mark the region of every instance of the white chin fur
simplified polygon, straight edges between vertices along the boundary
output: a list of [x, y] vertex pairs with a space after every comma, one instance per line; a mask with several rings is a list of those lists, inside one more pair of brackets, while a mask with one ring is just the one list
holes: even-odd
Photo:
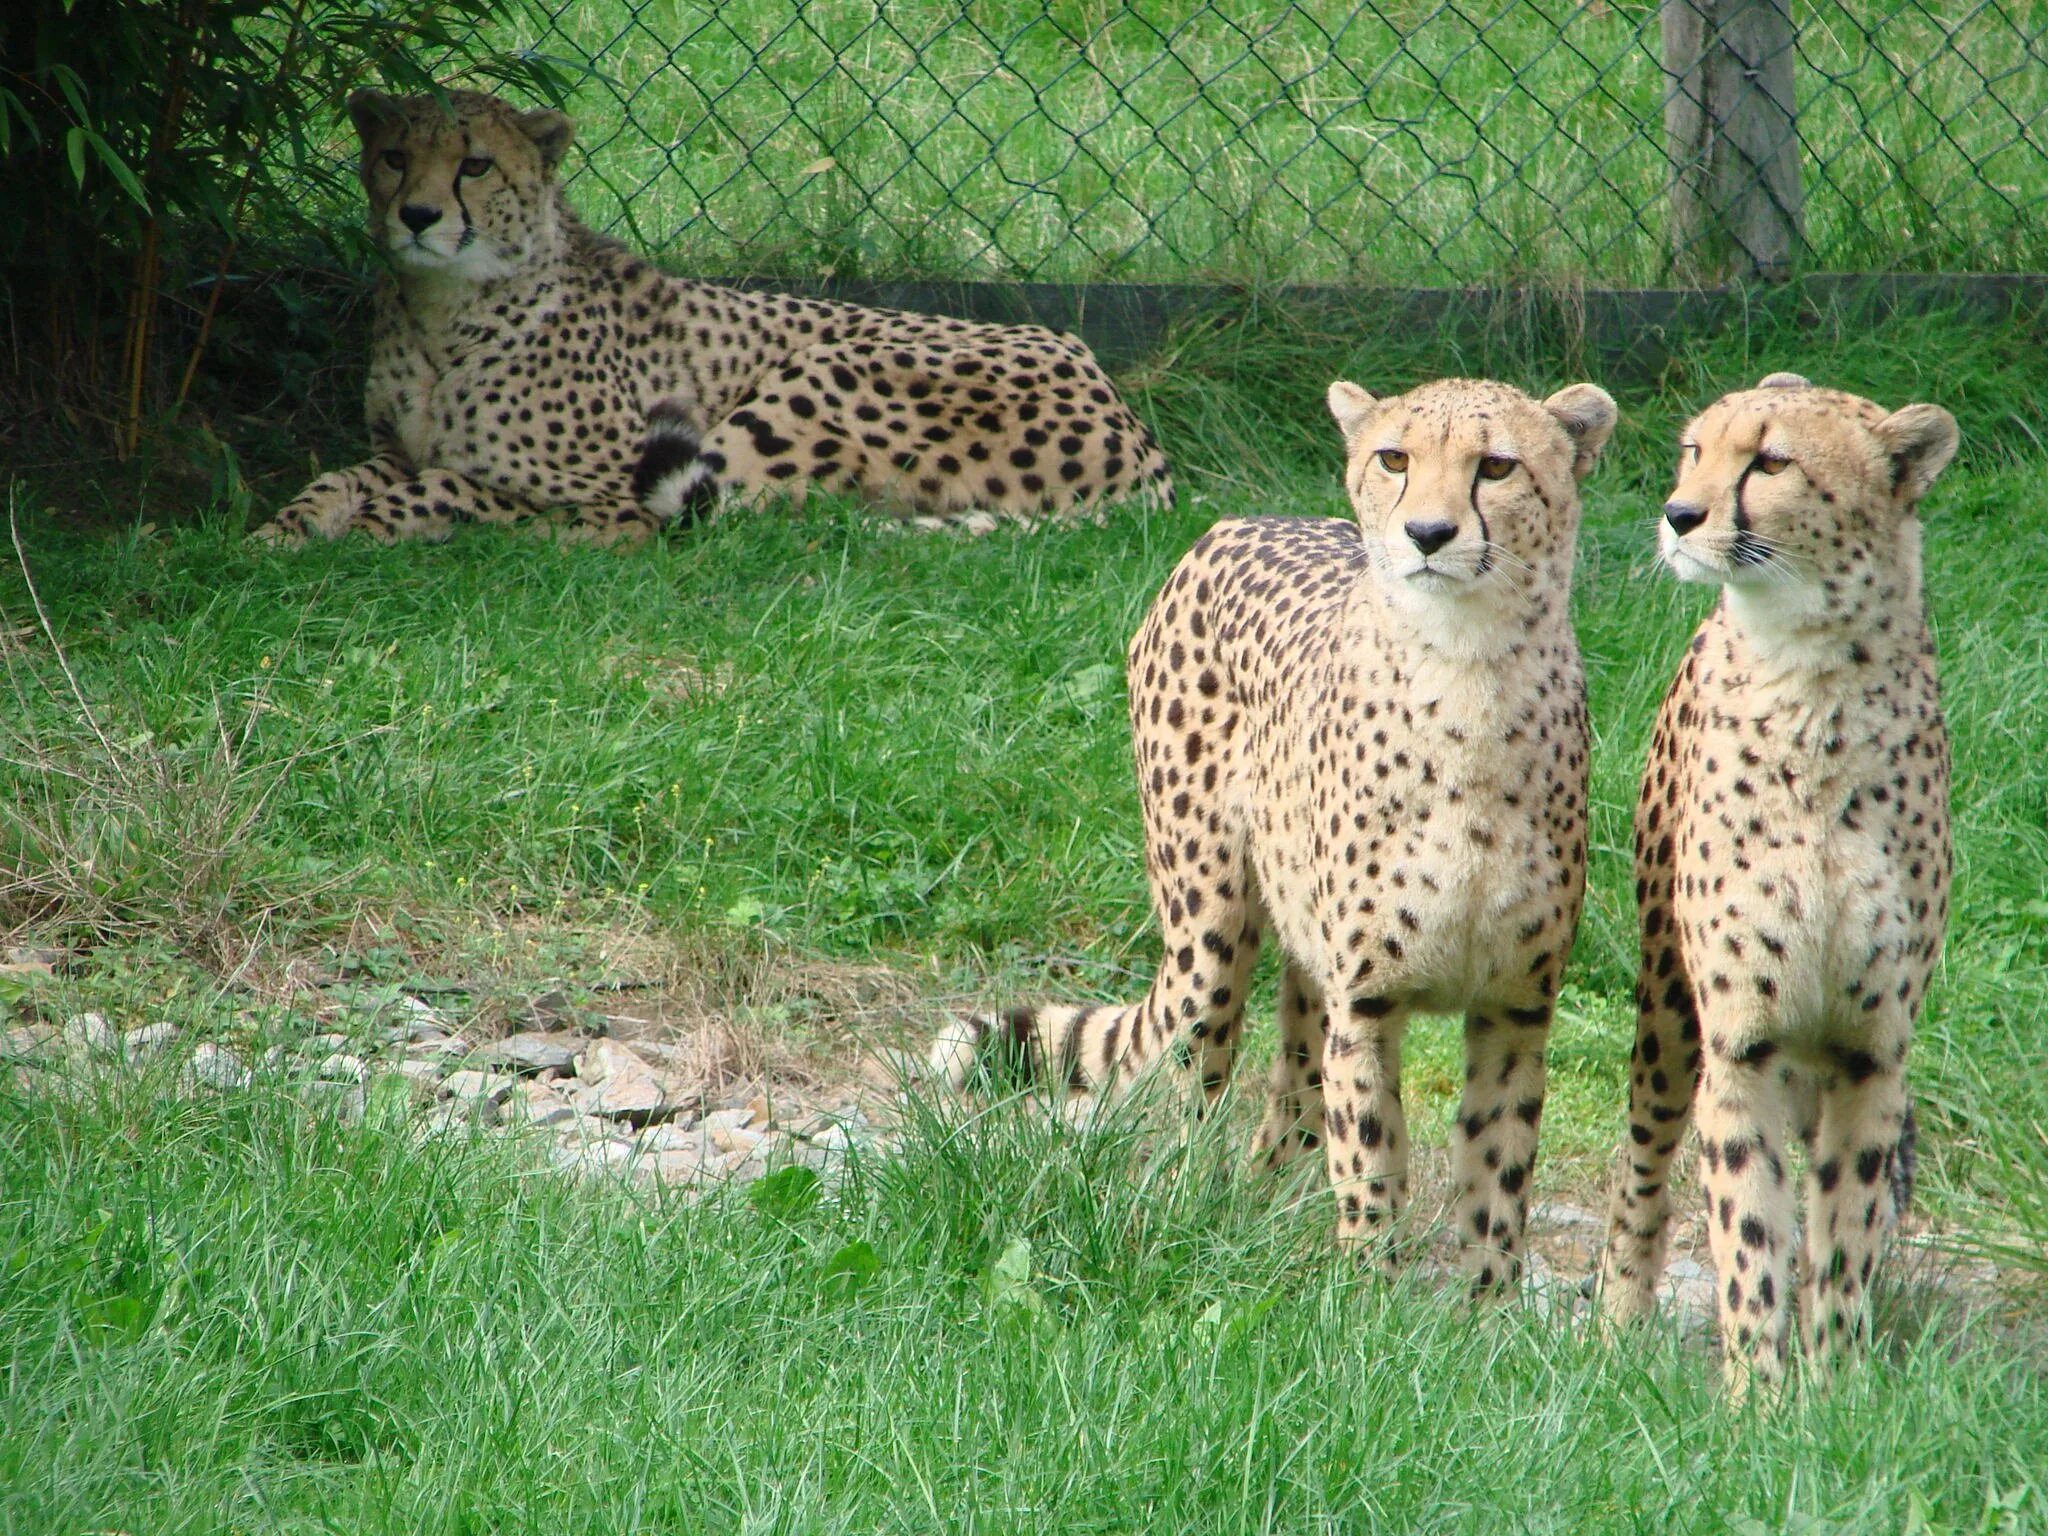
[[1726, 571], [1697, 557], [1673, 537], [1666, 537], [1660, 552], [1665, 563], [1679, 581], [1706, 584], [1722, 584], [1728, 579]]

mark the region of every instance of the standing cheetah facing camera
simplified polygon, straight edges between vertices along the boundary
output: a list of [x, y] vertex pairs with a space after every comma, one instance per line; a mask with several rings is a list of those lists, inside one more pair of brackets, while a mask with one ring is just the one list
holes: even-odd
[[1127, 668], [1152, 897], [1166, 956], [1143, 1002], [1124, 1006], [1036, 1008], [960, 1020], [934, 1047], [933, 1066], [962, 1085], [983, 1046], [1022, 1054], [1041, 1075], [1077, 1091], [1120, 1088], [1164, 1055], [1214, 1100], [1232, 1067], [1252, 964], [1269, 925], [1287, 956], [1278, 1009], [1282, 1041], [1253, 1155], [1273, 1168], [1321, 1145], [1335, 1195], [1339, 1245], [1377, 1247], [1408, 1196], [1408, 1150], [1400, 1093], [1401, 1037], [1413, 1011], [1463, 1013], [1468, 1067], [1455, 1148], [1456, 1218], [1474, 1290], [1503, 1290], [1518, 1279], [1526, 1201], [1545, 1089], [1545, 1051], [1559, 976], [1572, 942], [1584, 888], [1588, 735], [1581, 664], [1568, 612], [1580, 487], [1617, 418], [1613, 400], [1591, 384], [1574, 385], [1540, 403], [1501, 383], [1447, 379], [1383, 401], [1346, 382], [1330, 386], [1329, 406], [1347, 442], [1346, 483], [1358, 522], [1277, 517], [1218, 523], [1179, 563], [1132, 641]]
[[1032, 326], [1001, 326], [740, 291], [671, 277], [579, 223], [556, 182], [574, 128], [559, 111], [521, 111], [479, 92], [402, 99], [360, 90], [350, 98], [373, 235], [392, 261], [378, 292], [365, 404], [374, 456], [316, 479], [258, 535], [290, 541], [362, 530], [379, 538], [446, 537], [459, 522], [517, 523], [565, 509], [569, 534], [601, 542], [641, 539], [662, 519], [694, 517], [721, 500], [801, 499], [810, 487], [855, 495], [920, 527], [985, 527], [1095, 511], [1121, 499], [1170, 504], [1173, 486], [1162, 454], [1080, 339]]
[[1602, 1275], [1605, 1313], [1626, 1320], [1649, 1311], [1667, 1243], [1669, 1165], [1691, 1113], [1698, 1118], [1727, 1377], [1733, 1390], [1780, 1379], [1789, 1347], [1796, 1210], [1785, 1161], [1792, 1136], [1811, 1138], [1801, 1304], [1806, 1350], [1825, 1364], [1863, 1337], [1872, 1275], [1902, 1202], [1912, 1135], [1905, 1067], [1909, 1038], [1944, 936], [1950, 863], [1948, 747], [1923, 603], [1917, 503], [1957, 449], [1957, 425], [1945, 410], [1920, 403], [1889, 414], [1871, 402], [1779, 373], [1710, 406], [1684, 432], [1677, 487], [1663, 512], [1661, 555], [1682, 580], [1720, 583], [1722, 599], [1697, 632], [1656, 721], [1634, 829], [1642, 955], [1630, 1096], [1629, 1161], [1615, 1187]]

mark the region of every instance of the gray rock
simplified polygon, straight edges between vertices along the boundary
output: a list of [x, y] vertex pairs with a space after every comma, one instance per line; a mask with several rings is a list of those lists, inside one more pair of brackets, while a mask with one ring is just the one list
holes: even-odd
[[676, 1151], [686, 1151], [701, 1157], [707, 1141], [706, 1135], [700, 1128], [691, 1128], [673, 1122], [651, 1126], [638, 1137], [638, 1145], [643, 1152], [656, 1153]]
[[367, 1096], [362, 1084], [352, 1081], [321, 1078], [305, 1082], [296, 1091], [297, 1095], [310, 1105], [333, 1114], [344, 1123], [351, 1124], [361, 1121], [365, 1113]]
[[578, 1077], [597, 1086], [597, 1093], [588, 1101], [593, 1113], [638, 1125], [665, 1118], [677, 1107], [650, 1067], [632, 1051], [612, 1040], [597, 1040], [576, 1061]]
[[694, 1183], [703, 1173], [704, 1161], [697, 1152], [677, 1149], [660, 1151], [642, 1159], [636, 1166], [655, 1182], [666, 1185]]
[[203, 1086], [220, 1090], [234, 1090], [248, 1087], [253, 1078], [250, 1069], [231, 1051], [212, 1042], [202, 1042], [194, 1051], [187, 1068], [192, 1080]]
[[520, 1082], [505, 1104], [509, 1117], [533, 1126], [550, 1127], [571, 1125], [578, 1119], [578, 1111], [567, 1099], [538, 1081]]
[[57, 1029], [48, 1025], [26, 1025], [11, 1029], [0, 1035], [0, 1061], [14, 1062], [30, 1065], [42, 1064], [60, 1054], [62, 1037]]
[[120, 1037], [104, 1016], [96, 1012], [88, 1012], [69, 1019], [62, 1028], [66, 1045], [95, 1057], [108, 1058], [117, 1057], [120, 1053]]
[[545, 1071], [571, 1069], [577, 1054], [574, 1048], [547, 1034], [529, 1031], [513, 1035], [485, 1047], [479, 1053], [479, 1058], [488, 1064], [524, 1074], [537, 1074]]
[[450, 1098], [461, 1101], [483, 1101], [495, 1106], [503, 1104], [518, 1086], [517, 1080], [510, 1076], [465, 1068], [450, 1074], [443, 1083], [442, 1088]]
[[458, 1035], [446, 1034], [415, 1039], [406, 1046], [406, 1054], [411, 1058], [438, 1061], [467, 1057], [472, 1052], [468, 1042]]
[[812, 1146], [828, 1153], [844, 1152], [853, 1145], [853, 1138], [844, 1125], [834, 1122], [829, 1122], [804, 1137]]
[[328, 1055], [320, 1062], [315, 1074], [318, 1078], [325, 1081], [360, 1084], [369, 1078], [369, 1069], [367, 1063], [357, 1056], [337, 1051]]
[[555, 1165], [575, 1174], [585, 1176], [612, 1174], [626, 1169], [633, 1162], [633, 1148], [629, 1143], [613, 1140], [605, 1140], [573, 1146], [558, 1146], [550, 1151], [550, 1159]]
[[315, 1033], [307, 1042], [308, 1049], [329, 1053], [344, 1052], [351, 1044], [351, 1037], [346, 1033], [334, 1031]]
[[758, 1149], [767, 1138], [765, 1133], [745, 1126], [722, 1126], [709, 1131], [710, 1143], [722, 1153], [747, 1155]]
[[144, 1025], [124, 1033], [121, 1040], [122, 1055], [130, 1062], [137, 1062], [156, 1056], [178, 1040], [180, 1033], [178, 1026], [167, 1021]]
[[718, 1132], [752, 1127], [755, 1120], [754, 1112], [749, 1108], [742, 1107], [710, 1111], [703, 1116], [702, 1123], [705, 1130], [714, 1134]]

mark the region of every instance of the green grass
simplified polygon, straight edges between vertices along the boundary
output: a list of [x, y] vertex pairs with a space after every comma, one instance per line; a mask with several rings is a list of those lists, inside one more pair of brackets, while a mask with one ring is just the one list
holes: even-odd
[[[1426, 1287], [1384, 1294], [1325, 1257], [1321, 1202], [1274, 1200], [1212, 1169], [1213, 1146], [1137, 1161], [1130, 1123], [1089, 1139], [1016, 1115], [917, 1128], [902, 1159], [867, 1167], [840, 1196], [780, 1217], [745, 1202], [647, 1207], [571, 1191], [515, 1151], [446, 1143], [423, 1155], [399, 1122], [345, 1130], [292, 1105], [278, 1088], [198, 1103], [147, 1077], [58, 1102], [0, 1089], [0, 1531], [261, 1529], [1098, 1530], [1986, 1530], [2039, 1528], [2048, 1419], [2038, 1329], [1915, 1312], [1871, 1370], [1763, 1428], [1714, 1408], [1709, 1360], [1669, 1338], [1615, 1348], [1520, 1312], [1476, 1321]], [[1567, 383], [1497, 335], [1454, 346], [1274, 313], [1186, 336], [1128, 381], [1182, 470], [1182, 508], [1105, 527], [971, 541], [884, 537], [846, 511], [741, 519], [619, 556], [478, 531], [441, 548], [252, 549], [232, 495], [197, 524], [163, 496], [121, 508], [114, 534], [66, 530], [43, 512], [80, 488], [23, 487], [21, 539], [71, 678], [39, 630], [19, 571], [0, 585], [11, 693], [0, 727], [0, 917], [14, 937], [99, 942], [77, 974], [12, 1004], [232, 1033], [278, 1023], [245, 978], [319, 948], [512, 953], [533, 932], [557, 947], [534, 966], [562, 975], [623, 934], [664, 933], [713, 964], [742, 953], [890, 965], [941, 999], [1130, 996], [1153, 963], [1119, 669], [1122, 646], [1171, 562], [1217, 515], [1335, 511], [1336, 443], [1316, 400], [1336, 373], [1391, 391], [1440, 370], [1488, 370], [1543, 390]], [[1589, 489], [1578, 598], [1596, 731], [1591, 890], [1557, 1033], [1538, 1198], [1588, 1191], [1620, 1135], [1633, 958], [1626, 828], [1650, 713], [1704, 598], [1652, 568], [1648, 530], [1681, 419], [1720, 389], [1790, 364], [1894, 403], [1930, 397], [1957, 409], [1967, 446], [1927, 504], [1928, 574], [1956, 753], [1957, 886], [1947, 952], [1912, 1063], [1923, 1112], [1924, 1204], [1956, 1243], [1990, 1242], [2038, 1273], [2048, 1250], [2048, 1089], [2038, 1029], [2048, 998], [2048, 515], [2037, 492], [2048, 462], [2023, 413], [2048, 375], [2025, 333], [1931, 318], [1874, 325], [1760, 313], [1737, 334], [1678, 345], [1656, 384], [1619, 389], [1627, 423]], [[1418, 1136], [1438, 1141], [1458, 1083], [1454, 1029], [1421, 1027], [1407, 1072]], [[850, 1299], [822, 1272], [856, 1242], [879, 1266]]]
[[1218, 1177], [1206, 1146], [1136, 1168], [1128, 1126], [1084, 1137], [1014, 1115], [925, 1128], [901, 1159], [861, 1166], [836, 1193], [776, 1184], [751, 1199], [655, 1203], [529, 1174], [517, 1150], [454, 1139], [419, 1146], [400, 1122], [344, 1130], [271, 1089], [202, 1102], [127, 1082], [54, 1105], [0, 1094], [0, 1371], [0, 1530], [522, 1532], [976, 1532], [2011, 1531], [2040, 1529], [2048, 1392], [2037, 1362], [1933, 1324], [1827, 1397], [1806, 1396], [1771, 1422], [1718, 1409], [1706, 1359], [1655, 1333], [1623, 1350], [1524, 1310], [1477, 1317], [1423, 1285], [1386, 1288], [1324, 1258], [1320, 1210], [1273, 1216]]
[[[932, 3], [610, 0], [565, 9], [509, 39], [600, 71], [572, 103], [589, 157], [573, 188], [588, 216], [689, 271], [1062, 279], [1208, 276], [1260, 282], [1324, 279], [1436, 283], [1518, 277], [1641, 284], [1669, 276], [1663, 100], [1657, 8], [1639, 3], [1360, 6], [1326, 0], [1266, 9], [1249, 22], [1192, 0], [1113, 7], [1080, 0], [959, 6]], [[2048, 194], [2048, 161], [2027, 134], [2039, 121], [2040, 23], [2027, 10], [1830, 3], [1799, 7], [1797, 87], [1810, 266], [1822, 270], [2039, 270], [2048, 260], [2039, 213]]]

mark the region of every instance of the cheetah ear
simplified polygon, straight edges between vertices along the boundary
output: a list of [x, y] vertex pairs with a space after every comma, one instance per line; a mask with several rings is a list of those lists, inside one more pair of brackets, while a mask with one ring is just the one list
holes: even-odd
[[1329, 409], [1347, 442], [1358, 433], [1377, 411], [1378, 403], [1373, 396], [1356, 385], [1340, 379], [1329, 386], [1326, 397]]
[[1597, 460], [1617, 421], [1618, 411], [1615, 402], [1606, 391], [1590, 383], [1579, 383], [1557, 392], [1543, 402], [1545, 408], [1563, 427], [1575, 444], [1574, 477], [1582, 480]]
[[1939, 406], [1924, 403], [1905, 406], [1878, 423], [1873, 431], [1892, 459], [1894, 487], [1909, 504], [1921, 497], [1952, 459], [1959, 446], [1959, 428], [1952, 414]]
[[540, 154], [545, 169], [551, 172], [559, 166], [573, 139], [574, 123], [565, 113], [550, 109], [535, 109], [514, 114], [517, 126], [534, 143]]
[[1810, 380], [1803, 376], [1792, 372], [1773, 372], [1762, 379], [1756, 387], [1760, 389], [1782, 389], [1787, 390], [1806, 389], [1812, 387]]
[[402, 116], [397, 99], [383, 92], [367, 88], [354, 90], [347, 98], [347, 107], [360, 141], [367, 145], [380, 130], [397, 124]]

